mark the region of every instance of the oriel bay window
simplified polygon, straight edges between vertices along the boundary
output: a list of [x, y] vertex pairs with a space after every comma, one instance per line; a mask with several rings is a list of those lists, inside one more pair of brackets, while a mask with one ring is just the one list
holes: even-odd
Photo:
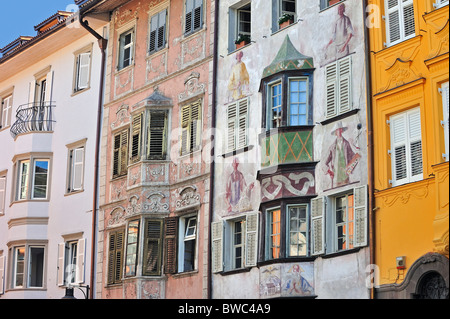
[[9, 288], [14, 289], [44, 288], [45, 284], [45, 274], [44, 270], [46, 266], [45, 260], [46, 258], [46, 244], [42, 242], [28, 242], [9, 248], [10, 256], [10, 279]]
[[31, 200], [47, 200], [48, 198], [50, 163], [50, 159], [37, 157], [32, 156], [18, 160], [15, 165], [16, 177], [16, 186], [15, 199], [16, 201]]

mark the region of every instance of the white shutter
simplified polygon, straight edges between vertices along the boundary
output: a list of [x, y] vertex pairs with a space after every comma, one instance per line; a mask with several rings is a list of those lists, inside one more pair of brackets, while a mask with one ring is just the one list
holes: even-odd
[[57, 276], [57, 280], [58, 286], [63, 286], [65, 283], [65, 251], [66, 247], [65, 243], [61, 243], [59, 244], [58, 245], [58, 257]]
[[409, 144], [410, 148], [409, 152], [410, 164], [410, 171], [411, 181], [422, 179], [423, 168], [422, 151], [421, 128], [420, 112], [418, 108], [408, 112], [408, 120]]
[[52, 102], [52, 95], [53, 85], [54, 71], [49, 71], [46, 77], [46, 87], [45, 98], [45, 102]]
[[224, 226], [222, 221], [218, 222], [213, 222], [212, 225], [212, 272], [217, 273], [223, 271], [223, 230]]
[[402, 6], [403, 21], [404, 35], [405, 39], [415, 35], [415, 24], [414, 9], [414, 5], [412, 1], [413, 0], [403, 0]]
[[4, 256], [0, 256], [0, 295], [4, 294], [4, 285], [5, 279], [4, 281], [5, 267], [5, 258]]
[[352, 72], [352, 62], [351, 57], [346, 57], [346, 58], [339, 60], [338, 74], [339, 82], [338, 80], [339, 90], [339, 113], [342, 113], [351, 110], [352, 100], [351, 80]]
[[10, 126], [11, 122], [12, 104], [12, 96], [9, 96], [2, 100], [2, 114], [0, 114], [1, 121], [0, 126], [0, 128], [4, 128]]
[[354, 247], [361, 247], [367, 245], [367, 231], [368, 227], [367, 222], [367, 184], [359, 187], [354, 188], [354, 214], [355, 218], [354, 223]]
[[325, 239], [324, 233], [325, 235], [325, 197], [320, 197], [311, 200], [311, 237], [312, 241], [311, 250], [311, 255], [317, 255], [325, 253], [324, 247]]
[[433, 4], [434, 8], [439, 8], [445, 5], [448, 5], [449, 4], [449, 0], [436, 0], [436, 3]]
[[390, 122], [391, 128], [392, 167], [393, 181], [396, 183], [392, 186], [405, 182], [407, 178], [407, 155], [406, 142], [407, 136], [406, 119], [406, 115], [404, 113], [391, 118]]
[[85, 266], [85, 255], [86, 243], [86, 239], [83, 238], [78, 240], [77, 249], [76, 273], [75, 283], [79, 284], [84, 282]]
[[83, 148], [78, 148], [73, 150], [72, 156], [73, 166], [72, 186], [72, 190], [81, 190], [83, 185], [83, 181], [84, 161], [84, 148], [82, 147]]
[[248, 267], [256, 266], [257, 262], [257, 258], [258, 236], [258, 213], [251, 213], [246, 215], [246, 234], [245, 257], [245, 266]]
[[449, 82], [445, 82], [447, 83], [442, 84], [441, 89], [442, 89], [443, 109], [443, 118], [442, 125], [444, 129], [445, 153], [443, 157], [444, 157], [446, 161], [449, 161], [449, 155], [450, 157], [449, 150]]
[[29, 83], [28, 102], [30, 104], [35, 102], [35, 98], [36, 82], [34, 81]]
[[5, 206], [6, 196], [5, 198], [6, 190], [6, 177], [2, 177], [4, 176], [0, 177], [0, 215], [6, 214], [5, 213]]
[[413, 0], [385, 0], [386, 16], [386, 20], [387, 40], [390, 45], [394, 44], [398, 42], [402, 41], [415, 35], [415, 26], [414, 7]]
[[236, 149], [236, 133], [237, 111], [237, 103], [232, 103], [234, 104], [229, 105], [227, 112], [227, 151], [231, 151]]
[[336, 108], [337, 106], [337, 82], [338, 76], [337, 71], [337, 63], [332, 63], [326, 67], [326, 118], [330, 117], [335, 116], [337, 112]]
[[91, 52], [86, 52], [88, 53], [81, 53], [78, 57], [78, 68], [77, 89], [79, 90], [84, 89], [88, 87], [89, 85], [90, 62], [91, 56]]
[[238, 147], [241, 148], [245, 147], [247, 144], [247, 140], [248, 114], [248, 98], [246, 98], [239, 101], [239, 109], [238, 130]]

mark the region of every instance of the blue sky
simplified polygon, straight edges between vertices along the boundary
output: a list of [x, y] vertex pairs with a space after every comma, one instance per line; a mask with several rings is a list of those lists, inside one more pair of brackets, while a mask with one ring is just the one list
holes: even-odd
[[2, 48], [20, 36], [35, 36], [36, 32], [33, 27], [57, 12], [59, 10], [73, 9], [74, 4], [74, 0], [0, 0], [0, 48]]

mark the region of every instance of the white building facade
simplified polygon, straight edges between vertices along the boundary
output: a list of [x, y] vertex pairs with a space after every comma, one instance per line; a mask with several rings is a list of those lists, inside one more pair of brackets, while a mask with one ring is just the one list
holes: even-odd
[[[74, 291], [76, 298], [84, 298], [89, 284], [91, 269], [91, 261], [95, 160], [97, 118], [102, 54], [96, 39], [81, 26], [76, 16], [69, 12], [60, 11], [36, 27], [37, 37], [21, 37], [2, 49], [3, 55], [0, 59], [0, 99], [1, 103], [0, 152], [0, 299], [59, 299], [65, 295], [65, 287], [72, 285], [83, 287]], [[90, 26], [102, 35], [108, 22], [89, 18]]]

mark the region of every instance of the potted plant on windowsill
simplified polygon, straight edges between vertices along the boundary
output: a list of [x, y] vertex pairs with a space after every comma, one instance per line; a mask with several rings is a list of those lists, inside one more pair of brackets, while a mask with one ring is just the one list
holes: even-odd
[[236, 46], [236, 49], [239, 49], [246, 45], [250, 43], [251, 39], [249, 35], [239, 34], [239, 35], [235, 42]]
[[281, 29], [293, 23], [294, 21], [294, 16], [290, 14], [286, 14], [287, 13], [283, 14], [279, 19], [278, 22], [280, 29]]

